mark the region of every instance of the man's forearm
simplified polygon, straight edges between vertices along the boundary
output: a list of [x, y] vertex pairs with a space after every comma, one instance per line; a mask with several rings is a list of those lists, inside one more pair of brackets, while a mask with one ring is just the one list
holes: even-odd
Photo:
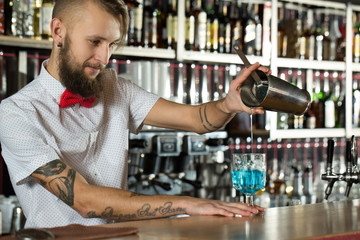
[[[80, 214], [89, 218], [101, 218], [119, 221], [139, 220], [143, 219], [158, 218], [182, 214], [186, 213], [186, 207], [183, 200], [186, 197], [182, 197], [163, 195], [152, 196], [146, 195], [142, 195], [135, 193], [118, 189], [90, 186], [89, 190], [86, 195], [81, 196], [87, 199], [81, 201], [87, 206], [85, 207]], [[95, 196], [101, 194], [101, 198]]]
[[217, 101], [205, 103], [206, 104], [199, 105], [199, 116], [204, 133], [207, 132], [211, 132], [219, 129], [226, 125], [235, 115], [234, 113], [227, 113], [224, 108], [223, 105], [224, 103], [224, 99], [222, 99]]

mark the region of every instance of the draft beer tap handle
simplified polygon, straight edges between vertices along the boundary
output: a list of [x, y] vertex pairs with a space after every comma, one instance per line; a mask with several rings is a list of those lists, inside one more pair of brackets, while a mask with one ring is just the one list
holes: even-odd
[[354, 135], [352, 135], [351, 140], [351, 152], [352, 164], [353, 166], [357, 166], [357, 145], [356, 140]]
[[347, 140], [349, 141], [346, 141], [346, 160], [345, 158], [346, 166], [346, 172], [347, 174], [351, 174], [352, 170], [352, 163], [353, 165], [352, 157], [353, 159], [352, 154], [352, 145], [351, 141]]
[[328, 140], [327, 155], [327, 166], [326, 173], [329, 174], [327, 175], [332, 174], [332, 164], [333, 160], [334, 146], [335, 145], [334, 140], [330, 139]]

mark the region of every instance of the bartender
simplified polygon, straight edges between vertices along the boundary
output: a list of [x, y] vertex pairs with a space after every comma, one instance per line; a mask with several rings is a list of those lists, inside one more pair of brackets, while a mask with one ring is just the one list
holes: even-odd
[[[57, 0], [54, 8], [51, 29], [53, 40], [53, 47], [50, 58], [43, 62], [39, 76], [15, 94], [0, 103], [0, 141], [2, 145], [2, 154], [7, 165], [12, 183], [27, 220], [25, 227], [52, 227], [72, 224], [95, 225], [118, 221], [137, 220], [166, 217], [181, 214], [197, 215], [246, 216], [265, 210], [261, 206], [251, 207], [243, 203], [234, 203], [183, 196], [155, 195], [140, 195], [127, 190], [127, 176], [128, 142], [129, 132], [138, 133], [144, 124], [160, 127], [195, 132], [201, 134], [219, 129], [231, 120], [236, 113], [251, 112], [242, 102], [238, 91], [242, 83], [256, 68], [268, 73], [268, 69], [257, 63], [242, 71], [238, 77], [232, 81], [226, 98], [216, 101], [194, 106], [174, 103], [145, 91], [128, 80], [117, 77], [114, 70], [105, 68], [111, 55], [117, 47], [123, 43], [127, 32], [129, 19], [126, 6], [122, 0]], [[264, 113], [261, 108], [254, 108], [252, 113], [259, 114]]]

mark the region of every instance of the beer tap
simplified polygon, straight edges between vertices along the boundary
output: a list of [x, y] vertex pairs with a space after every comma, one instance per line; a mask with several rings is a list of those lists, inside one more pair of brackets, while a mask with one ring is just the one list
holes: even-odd
[[343, 173], [334, 173], [332, 166], [334, 146], [334, 140], [328, 140], [328, 149], [327, 154], [328, 152], [327, 160], [326, 173], [321, 175], [321, 179], [329, 182], [325, 190], [325, 199], [327, 200], [331, 193], [333, 186], [336, 181], [345, 181], [347, 184], [345, 192], [345, 196], [348, 197], [353, 183], [360, 183], [360, 173], [357, 166], [357, 148], [356, 143], [355, 136], [352, 136], [351, 139], [346, 142], [346, 171]]

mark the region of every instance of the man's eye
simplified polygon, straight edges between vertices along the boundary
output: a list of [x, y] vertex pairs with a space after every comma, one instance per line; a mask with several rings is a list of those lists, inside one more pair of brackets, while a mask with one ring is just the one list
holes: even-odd
[[116, 47], [119, 43], [120, 42], [114, 42], [110, 44], [109, 47], [112, 48]]
[[96, 45], [100, 44], [99, 43], [99, 41], [97, 40], [89, 40], [91, 44]]

